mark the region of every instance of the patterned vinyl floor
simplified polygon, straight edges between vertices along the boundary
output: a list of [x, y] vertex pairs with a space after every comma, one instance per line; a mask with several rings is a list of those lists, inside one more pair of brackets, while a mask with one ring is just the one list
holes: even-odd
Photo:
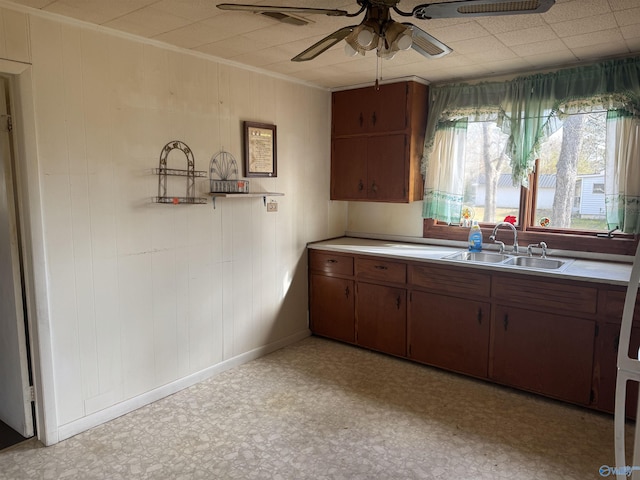
[[34, 439], [0, 452], [0, 479], [83, 479], [219, 479], [344, 480], [459, 479], [546, 479], [579, 480], [615, 477], [601, 467], [613, 465], [613, 417], [316, 337], [311, 337], [276, 352], [223, 373], [211, 379], [46, 449]]

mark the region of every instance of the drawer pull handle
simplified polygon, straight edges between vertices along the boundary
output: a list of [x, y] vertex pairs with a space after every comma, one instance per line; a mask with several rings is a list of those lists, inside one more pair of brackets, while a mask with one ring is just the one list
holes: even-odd
[[381, 265], [375, 265], [375, 267], [373, 268], [380, 270], [387, 270], [388, 268], [387, 266]]
[[372, 117], [372, 122], [374, 126], [376, 125], [377, 121], [377, 117], [375, 112], [373, 112]]
[[333, 259], [329, 259], [328, 261], [327, 259], [327, 263], [337, 263], [337, 260]]
[[477, 314], [477, 320], [480, 325], [482, 324], [482, 310], [483, 309], [479, 308]]
[[348, 285], [345, 289], [345, 296], [348, 300], [350, 293], [350, 291]]
[[509, 320], [508, 314], [505, 314], [503, 322], [504, 326], [504, 330], [507, 331]]
[[362, 112], [360, 112], [359, 119], [359, 123], [360, 127], [362, 127], [364, 122], [364, 118]]
[[400, 309], [401, 301], [400, 296], [398, 296], [396, 302], [396, 306], [398, 310]]

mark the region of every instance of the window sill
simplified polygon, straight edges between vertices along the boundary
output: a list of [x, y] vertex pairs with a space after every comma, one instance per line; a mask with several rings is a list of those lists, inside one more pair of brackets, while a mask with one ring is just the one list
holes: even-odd
[[[525, 246], [543, 241], [548, 244], [549, 248], [572, 251], [576, 251], [634, 256], [639, 239], [632, 235], [615, 234], [613, 238], [604, 238], [598, 237], [594, 234], [579, 234], [559, 233], [551, 231], [540, 231], [540, 229], [533, 229], [525, 231], [518, 230], [518, 241], [521, 246]], [[423, 238], [462, 241], [467, 241], [469, 229], [465, 228], [438, 223], [432, 219], [423, 219]], [[489, 237], [492, 233], [493, 227], [481, 225], [485, 244], [490, 242]], [[499, 236], [508, 245], [508, 240], [513, 237], [510, 231]]]

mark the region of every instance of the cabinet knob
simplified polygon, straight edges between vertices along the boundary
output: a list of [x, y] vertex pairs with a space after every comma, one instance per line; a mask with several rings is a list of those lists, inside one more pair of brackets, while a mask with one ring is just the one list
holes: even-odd
[[479, 308], [477, 314], [477, 320], [480, 325], [482, 324], [482, 310], [483, 309]]
[[349, 298], [350, 292], [350, 290], [348, 286], [345, 289], [345, 297], [348, 298]]
[[401, 301], [400, 296], [398, 296], [396, 302], [396, 306], [398, 310], [400, 309]]
[[378, 187], [376, 183], [375, 184], [375, 180], [371, 187], [373, 192], [376, 193], [377, 193], [378, 189]]
[[504, 330], [506, 331], [508, 327], [509, 319], [508, 314], [506, 314], [505, 313], [503, 322], [504, 326]]
[[375, 126], [377, 122], [377, 119], [376, 112], [373, 112], [372, 117], [372, 124]]
[[361, 191], [364, 189], [364, 185], [362, 181], [363, 180], [360, 180], [358, 186], [358, 190]]
[[362, 112], [360, 112], [359, 119], [359, 123], [360, 127], [363, 127], [364, 122], [364, 118]]

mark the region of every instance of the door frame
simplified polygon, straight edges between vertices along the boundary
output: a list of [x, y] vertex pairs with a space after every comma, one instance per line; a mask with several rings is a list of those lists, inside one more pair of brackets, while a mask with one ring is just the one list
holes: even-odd
[[36, 120], [31, 64], [1, 59], [0, 64], [0, 73], [8, 77], [10, 104], [14, 127], [12, 138], [12, 146], [14, 155], [15, 197], [19, 214], [17, 220], [21, 233], [20, 244], [23, 254], [24, 294], [26, 306], [31, 363], [34, 385], [36, 434], [38, 439], [47, 446], [59, 442], [57, 419], [52, 346], [52, 335], [50, 321], [47, 281], [47, 266], [45, 250], [41, 199]]

